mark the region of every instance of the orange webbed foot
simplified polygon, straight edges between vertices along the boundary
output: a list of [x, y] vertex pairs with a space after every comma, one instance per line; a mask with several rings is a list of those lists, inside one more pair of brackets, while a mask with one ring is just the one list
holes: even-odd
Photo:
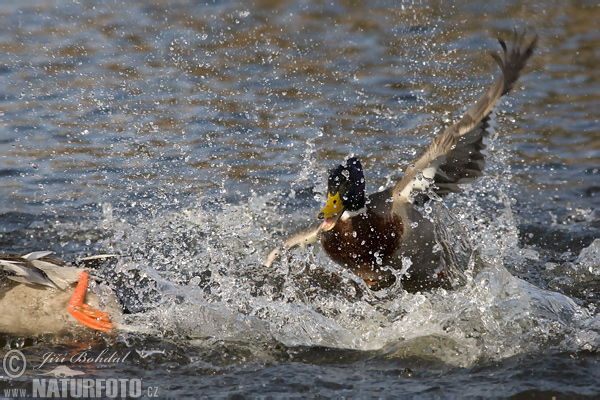
[[70, 300], [68, 308], [70, 314], [79, 321], [82, 325], [102, 332], [109, 333], [114, 329], [114, 325], [111, 321], [109, 315], [103, 311], [95, 309], [84, 303], [85, 296], [88, 285], [88, 275], [86, 271], [84, 271], [80, 274], [77, 286]]

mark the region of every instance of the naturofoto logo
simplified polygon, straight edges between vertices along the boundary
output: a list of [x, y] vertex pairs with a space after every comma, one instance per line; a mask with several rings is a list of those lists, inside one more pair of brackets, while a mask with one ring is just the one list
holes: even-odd
[[[73, 355], [68, 358], [66, 354], [46, 353], [43, 357], [43, 361], [38, 365], [33, 367], [30, 372], [35, 372], [36, 376], [31, 379], [31, 391], [21, 388], [4, 388], [4, 397], [61, 398], [65, 397], [82, 398], [96, 397], [103, 398], [138, 398], [144, 395], [148, 397], [158, 397], [158, 387], [149, 387], [144, 391], [142, 387], [142, 380], [137, 378], [98, 378], [86, 377], [86, 372], [76, 368], [72, 368], [66, 365], [58, 365], [49, 370], [41, 370], [41, 367], [50, 367], [50, 363], [54, 364], [66, 362], [70, 362], [79, 367], [84, 363], [103, 362], [122, 362], [126, 360], [129, 353], [119, 356], [114, 353], [106, 356], [108, 350], [104, 350], [97, 355], [92, 355], [87, 351]], [[10, 350], [3, 357], [2, 362], [3, 372], [10, 381], [19, 379], [22, 383], [24, 374], [30, 364], [22, 351], [18, 350]], [[3, 381], [5, 376], [0, 376]]]

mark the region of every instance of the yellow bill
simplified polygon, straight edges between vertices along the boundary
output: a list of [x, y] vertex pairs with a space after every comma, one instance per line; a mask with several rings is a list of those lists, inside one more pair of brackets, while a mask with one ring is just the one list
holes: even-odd
[[324, 208], [320, 212], [317, 216], [317, 218], [326, 220], [323, 223], [322, 230], [329, 230], [333, 228], [338, 220], [342, 213], [344, 208], [342, 204], [339, 192], [334, 195], [328, 194], [328, 200]]

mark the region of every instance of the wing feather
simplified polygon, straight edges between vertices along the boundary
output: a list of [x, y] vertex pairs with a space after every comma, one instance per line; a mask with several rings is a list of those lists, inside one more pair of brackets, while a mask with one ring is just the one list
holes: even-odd
[[[303, 249], [307, 246], [316, 243], [319, 239], [319, 235], [322, 229], [322, 223], [317, 227], [313, 227], [299, 232], [291, 236], [285, 240], [282, 246], [283, 249], [286, 250], [299, 246]], [[273, 262], [281, 253], [282, 249], [276, 248], [269, 253], [269, 254], [263, 265], [269, 268]]]
[[431, 144], [407, 167], [401, 180], [394, 188], [395, 200], [403, 202], [412, 202], [416, 191], [423, 191], [435, 185], [433, 190], [439, 195], [460, 191], [458, 184], [470, 182], [481, 175], [486, 162], [482, 151], [486, 148], [483, 139], [488, 135], [489, 119], [490, 113], [500, 97], [510, 92], [537, 45], [537, 36], [533, 38], [523, 51], [524, 35], [515, 34], [510, 49], [501, 38], [499, 41], [504, 53], [504, 59], [495, 53], [490, 54], [498, 64], [502, 72], [501, 76], [486, 90], [476, 103], [470, 107], [460, 120], [448, 128], [436, 138], [432, 140]]

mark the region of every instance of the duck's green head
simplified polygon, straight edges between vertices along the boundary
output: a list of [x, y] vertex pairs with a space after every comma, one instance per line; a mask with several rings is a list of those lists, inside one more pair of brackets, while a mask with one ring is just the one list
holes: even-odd
[[363, 170], [360, 162], [357, 158], [353, 157], [346, 160], [346, 163], [338, 166], [330, 172], [328, 180], [328, 200], [326, 205], [316, 217], [320, 219], [325, 219], [323, 226], [324, 230], [332, 229], [337, 221], [345, 210], [350, 211], [357, 211], [365, 206], [365, 182]]

